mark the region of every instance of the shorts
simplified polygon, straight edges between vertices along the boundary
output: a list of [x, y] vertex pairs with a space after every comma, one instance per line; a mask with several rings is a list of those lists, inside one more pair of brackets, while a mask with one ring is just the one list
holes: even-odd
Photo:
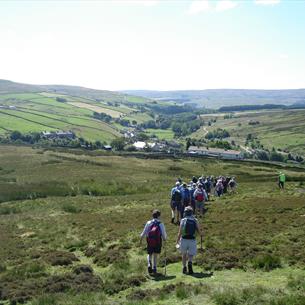
[[197, 253], [197, 248], [196, 239], [185, 239], [181, 238], [180, 246], [180, 250], [182, 254], [188, 254], [192, 256], [195, 256]]
[[196, 201], [196, 209], [199, 209], [204, 208], [204, 201]]
[[182, 207], [182, 203], [181, 202], [177, 202], [173, 201], [171, 203], [171, 207], [173, 210], [178, 209], [176, 210], [181, 211]]
[[147, 245], [147, 254], [152, 255], [150, 254], [157, 253], [155, 254], [160, 254], [161, 252], [162, 245], [161, 244], [155, 247], [149, 247], [151, 246]]

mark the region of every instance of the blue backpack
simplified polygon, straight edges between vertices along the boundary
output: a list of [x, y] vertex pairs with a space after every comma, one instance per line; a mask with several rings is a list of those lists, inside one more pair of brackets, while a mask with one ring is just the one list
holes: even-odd
[[172, 195], [172, 201], [174, 201], [176, 203], [180, 203], [182, 200], [182, 196], [181, 191], [177, 188], [175, 188]]

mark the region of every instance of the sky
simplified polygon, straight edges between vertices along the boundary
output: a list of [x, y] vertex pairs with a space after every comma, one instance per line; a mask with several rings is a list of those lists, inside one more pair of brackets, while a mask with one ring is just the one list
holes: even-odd
[[141, 0], [52, 1], [0, 0], [0, 79], [33, 84], [56, 84], [77, 85], [107, 90], [147, 89], [156, 90], [216, 89], [223, 88], [250, 89], [280, 89], [305, 88], [305, 0], [249, 0], [239, 1], [203, 0], [199, 1]]

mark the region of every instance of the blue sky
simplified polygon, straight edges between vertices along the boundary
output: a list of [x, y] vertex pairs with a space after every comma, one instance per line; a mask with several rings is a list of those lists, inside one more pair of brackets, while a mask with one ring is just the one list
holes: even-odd
[[28, 83], [81, 85], [94, 88], [111, 90], [130, 89], [180, 90], [187, 89], [232, 88], [281, 89], [288, 88], [305, 88], [305, 1], [282, 0], [212, 1], [148, 1], [127, 0], [118, 1], [26, 1], [0, 1], [0, 78]]

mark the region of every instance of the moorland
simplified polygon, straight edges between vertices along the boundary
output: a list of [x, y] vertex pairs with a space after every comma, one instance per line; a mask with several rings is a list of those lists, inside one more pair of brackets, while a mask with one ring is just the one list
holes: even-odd
[[[305, 216], [305, 177], [303, 168], [295, 165], [223, 160], [187, 157], [183, 158], [159, 157], [152, 155], [140, 155], [119, 156], [111, 152], [1, 145], [0, 154], [0, 303], [5, 304], [49, 305], [62, 304], [80, 305], [115, 304], [212, 304], [220, 305], [237, 304], [303, 305], [305, 301], [305, 238], [304, 234]], [[204, 233], [203, 251], [199, 252], [195, 260], [194, 276], [182, 275], [180, 257], [175, 247], [177, 226], [170, 223], [169, 192], [178, 177], [188, 182], [193, 175], [203, 175], [235, 175], [238, 183], [237, 193], [213, 199], [207, 204], [208, 212], [200, 220]], [[159, 277], [147, 277], [145, 248], [139, 245], [139, 235], [154, 208], [160, 208], [169, 237], [159, 262]], [[283, 171], [287, 176], [286, 190], [280, 191], [277, 186], [278, 171]], [[168, 271], [164, 277], [165, 257]]]

